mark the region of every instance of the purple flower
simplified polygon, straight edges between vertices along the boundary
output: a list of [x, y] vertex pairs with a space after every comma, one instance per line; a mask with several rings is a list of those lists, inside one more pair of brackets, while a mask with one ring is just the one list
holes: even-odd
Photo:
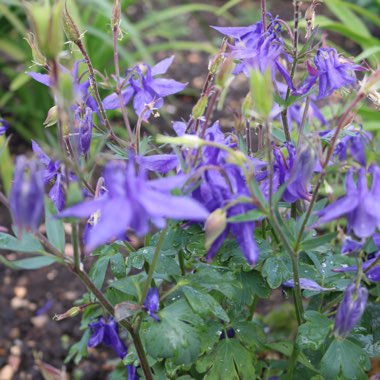
[[[81, 83], [80, 81], [82, 77], [78, 73], [80, 63], [85, 61], [81, 60], [74, 63], [71, 73], [74, 92], [75, 101], [76, 105], [72, 108], [76, 109], [76, 107], [85, 106], [89, 107], [92, 111], [97, 113], [101, 121], [99, 110], [97, 104], [95, 100], [91, 95], [89, 91], [90, 82], [87, 80]], [[27, 72], [28, 75], [40, 83], [50, 87], [52, 86], [51, 79], [48, 74], [44, 74], [32, 72]], [[69, 72], [66, 68], [60, 65], [60, 69], [63, 72]]]
[[[138, 64], [131, 69], [127, 70], [126, 75], [128, 79], [125, 86], [122, 90], [121, 95], [125, 106], [134, 96], [133, 107], [138, 116], [142, 115], [143, 119], [148, 119], [151, 114], [153, 108], [158, 109], [163, 106], [163, 98], [181, 91], [185, 88], [187, 84], [181, 83], [171, 79], [157, 78], [158, 75], [165, 74], [173, 61], [174, 56], [161, 61], [151, 68], [148, 64], [144, 64], [145, 74]], [[119, 96], [114, 93], [104, 99], [103, 103], [105, 110], [111, 110], [120, 108]]]
[[334, 151], [334, 155], [338, 157], [340, 161], [346, 160], [347, 155], [347, 151], [350, 150], [352, 158], [353, 158], [362, 166], [366, 167], [366, 161], [365, 152], [367, 144], [372, 140], [372, 136], [370, 133], [359, 130], [354, 130], [352, 126], [346, 129], [347, 131], [353, 133], [343, 137], [337, 144]]
[[6, 121], [6, 120], [0, 117], [0, 136], [5, 134], [8, 128], [9, 128], [9, 124]]
[[262, 21], [246, 27], [212, 27], [217, 31], [229, 37], [233, 38], [234, 44], [230, 46], [230, 53], [232, 57], [241, 61], [235, 66], [234, 74], [238, 74], [242, 72], [249, 77], [251, 68], [258, 69], [263, 72], [269, 68], [273, 70], [278, 70], [285, 80], [290, 88], [294, 89], [289, 75], [285, 69], [278, 61], [279, 57], [284, 54], [287, 59], [287, 56], [284, 51], [284, 42], [279, 36], [281, 29], [281, 24], [269, 14], [271, 22], [266, 32], [264, 33]]
[[357, 241], [350, 238], [351, 237], [346, 237], [342, 245], [341, 252], [343, 254], [349, 254], [353, 252], [358, 251], [363, 248], [363, 243]]
[[[225, 178], [218, 172], [214, 171], [204, 173], [202, 184], [194, 191], [194, 197], [204, 204], [207, 209], [211, 212], [219, 208], [222, 208], [235, 199], [240, 196], [250, 196], [243, 176], [239, 169], [231, 165], [224, 165], [223, 170], [227, 174], [229, 183], [227, 183]], [[230, 232], [233, 234], [238, 244], [248, 263], [254, 265], [258, 262], [259, 252], [254, 236], [255, 222], [240, 222], [238, 223], [228, 223], [225, 229], [212, 244], [207, 254], [207, 259], [210, 260], [215, 256]], [[227, 217], [230, 217], [245, 213], [255, 208], [251, 205], [247, 204], [238, 204], [229, 208], [227, 212]]]
[[84, 111], [79, 107], [74, 111], [74, 117], [75, 129], [71, 139], [72, 143], [74, 140], [74, 147], [76, 147], [75, 151], [80, 153], [86, 158], [91, 144], [93, 123], [92, 120], [93, 116], [93, 112], [90, 107], [86, 107]]
[[118, 332], [118, 325], [111, 316], [107, 323], [103, 317], [102, 317], [97, 321], [89, 324], [92, 334], [89, 340], [88, 345], [90, 347], [95, 347], [102, 343], [109, 347], [111, 347], [122, 360], [129, 351], [120, 338]]
[[[375, 265], [372, 269], [368, 270], [369, 267], [373, 265], [374, 262], [378, 260], [380, 253], [377, 253], [374, 257], [363, 262], [362, 268], [365, 273], [366, 273], [366, 277], [371, 281], [376, 282], [380, 282], [380, 265]], [[341, 266], [343, 267], [333, 269], [333, 272], [339, 272], [337, 273], [346, 272], [357, 272], [358, 268], [357, 266]]]
[[[299, 280], [301, 289], [320, 292], [325, 291], [331, 290], [334, 288], [325, 288], [320, 286], [319, 284], [312, 280], [305, 278], [300, 278]], [[290, 279], [281, 284], [285, 287], [289, 287], [293, 288], [294, 286], [294, 280]]]
[[365, 309], [368, 297], [368, 290], [364, 287], [360, 286], [357, 290], [355, 284], [350, 284], [347, 288], [345, 292], [344, 297], [337, 311], [334, 328], [334, 334], [339, 337], [344, 338], [349, 335], [353, 328], [360, 320]]
[[178, 167], [180, 163], [177, 154], [158, 154], [160, 155], [143, 156], [137, 157], [137, 162], [142, 165], [148, 170], [158, 173], [164, 174]]
[[365, 238], [371, 236], [375, 232], [376, 226], [380, 224], [379, 212], [380, 208], [379, 194], [380, 186], [380, 169], [373, 166], [370, 170], [373, 174], [373, 180], [371, 192], [368, 189], [365, 168], [361, 168], [358, 172], [358, 178], [356, 186], [353, 177], [354, 173], [352, 169], [347, 173], [346, 180], [346, 195], [336, 201], [317, 213], [320, 217], [318, 224], [326, 223], [345, 215], [347, 215], [348, 231], [353, 230], [356, 235], [360, 238]]
[[18, 227], [20, 235], [24, 231], [36, 231], [40, 224], [43, 216], [44, 208], [44, 185], [41, 170], [40, 172], [36, 161], [28, 161], [25, 156], [19, 156], [16, 161], [15, 171], [12, 186], [10, 192], [10, 207], [14, 223]]
[[172, 196], [170, 190], [183, 186], [187, 179], [187, 176], [175, 176], [148, 181], [145, 167], [140, 166], [138, 174], [135, 167], [135, 161], [132, 157], [128, 162], [111, 162], [106, 166], [104, 175], [107, 192], [99, 198], [86, 202], [81, 203], [67, 209], [60, 213], [60, 217], [89, 217], [95, 214], [96, 216], [94, 224], [88, 232], [86, 250], [91, 251], [97, 247], [114, 239], [125, 239], [125, 234], [128, 229], [132, 230], [139, 236], [143, 236], [150, 231], [150, 222], [158, 229], [165, 228], [166, 218], [185, 220], [201, 221], [207, 218], [208, 213], [197, 201], [185, 196]]
[[158, 312], [159, 308], [159, 293], [157, 288], [152, 288], [148, 291], [144, 304], [144, 306], [149, 316], [153, 318], [154, 320], [159, 321], [160, 321], [156, 314]]
[[317, 80], [319, 80], [319, 88], [318, 99], [324, 98], [331, 95], [334, 91], [344, 87], [350, 87], [355, 85], [357, 81], [354, 71], [364, 70], [364, 68], [358, 65], [354, 64], [339, 57], [336, 50], [333, 48], [320, 48], [315, 56], [314, 61], [316, 68], [315, 68], [308, 64], [309, 76], [301, 87], [297, 90], [293, 91], [293, 95], [301, 95], [308, 92]]
[[[285, 145], [288, 155], [286, 159], [280, 148], [274, 147], [273, 152], [275, 161], [273, 166], [274, 172], [274, 191], [285, 183], [286, 187], [281, 198], [286, 202], [292, 203], [300, 199], [308, 200], [310, 196], [309, 194], [310, 182], [316, 166], [317, 158], [313, 151], [310, 147], [304, 146], [298, 149], [298, 152], [292, 143], [285, 143]], [[269, 195], [269, 184], [267, 180], [262, 186], [264, 194]]]
[[65, 201], [64, 186], [65, 176], [65, 172], [63, 167], [60, 161], [55, 161], [50, 158], [33, 139], [32, 141], [32, 149], [40, 163], [41, 163], [46, 167], [43, 171], [43, 181], [45, 185], [52, 184], [52, 186], [49, 192], [49, 196], [54, 203], [58, 211], [61, 211], [64, 207]]

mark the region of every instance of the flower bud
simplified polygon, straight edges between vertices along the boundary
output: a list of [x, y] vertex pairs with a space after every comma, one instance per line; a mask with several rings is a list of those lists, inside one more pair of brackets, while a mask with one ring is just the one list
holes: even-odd
[[118, 28], [120, 24], [121, 16], [121, 7], [120, 0], [114, 0], [114, 4], [112, 13], [112, 17], [111, 21], [113, 29], [114, 28]]
[[225, 229], [227, 225], [227, 220], [226, 211], [222, 209], [217, 209], [211, 213], [207, 219], [205, 225], [205, 245], [207, 252], [212, 245]]
[[347, 288], [345, 292], [344, 297], [337, 311], [334, 328], [334, 332], [335, 336], [339, 337], [344, 338], [349, 335], [353, 328], [360, 320], [364, 312], [368, 297], [368, 292], [367, 288], [360, 286], [357, 290], [355, 284], [350, 284]]
[[36, 231], [38, 228], [43, 216], [44, 208], [44, 187], [42, 171], [38, 170], [37, 163], [36, 161], [28, 161], [25, 156], [19, 156], [16, 163], [13, 183], [10, 192], [10, 207], [14, 223], [19, 229], [21, 233], [24, 230]]
[[266, 120], [268, 119], [273, 106], [273, 87], [270, 68], [269, 68], [263, 73], [256, 69], [251, 72], [250, 79], [250, 86], [251, 94], [255, 109], [261, 119]]
[[44, 3], [39, 2], [27, 3], [26, 5], [29, 19], [35, 34], [37, 40], [37, 44], [41, 50], [42, 54], [48, 59], [54, 59], [61, 52], [64, 42], [62, 23], [62, 16], [63, 0], [60, 0], [51, 6], [49, 0], [44, 0]]
[[25, 38], [29, 45], [32, 51], [33, 58], [33, 62], [40, 66], [45, 66], [46, 64], [46, 58], [41, 52], [38, 46], [35, 35], [32, 32], [28, 32], [26, 38]]
[[46, 118], [43, 124], [45, 127], [49, 127], [57, 123], [58, 118], [57, 107], [58, 106], [54, 106], [49, 109], [49, 110]]
[[247, 163], [247, 158], [245, 154], [241, 151], [234, 151], [234, 152], [230, 154], [226, 157], [226, 161], [237, 166], [242, 167]]
[[232, 73], [235, 66], [234, 60], [232, 56], [230, 55], [223, 61], [219, 70], [216, 76], [215, 82], [217, 87], [223, 89], [231, 76]]
[[198, 119], [203, 116], [204, 113], [208, 103], [208, 97], [206, 96], [202, 96], [197, 102], [193, 108], [192, 112], [192, 116], [195, 120]]
[[69, 310], [62, 314], [55, 314], [53, 318], [53, 320], [58, 321], [65, 320], [63, 319], [71, 318], [77, 315], [81, 312], [81, 308], [77, 306], [70, 308]]
[[63, 28], [67, 38], [70, 41], [76, 43], [81, 39], [81, 34], [79, 28], [72, 17], [69, 13], [67, 8], [67, 4], [65, 4], [65, 6], [63, 10]]
[[189, 135], [185, 134], [179, 137], [175, 137], [162, 135], [157, 135], [156, 138], [156, 142], [159, 143], [178, 145], [182, 145], [191, 148], [197, 148], [203, 145], [203, 140], [197, 136], [195, 135]]

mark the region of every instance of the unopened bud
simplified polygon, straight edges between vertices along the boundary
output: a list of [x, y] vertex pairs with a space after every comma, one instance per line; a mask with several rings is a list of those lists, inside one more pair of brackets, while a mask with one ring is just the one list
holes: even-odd
[[242, 105], [242, 114], [245, 119], [249, 119], [252, 117], [253, 111], [253, 101], [250, 91], [243, 100]]
[[121, 16], [121, 7], [120, 0], [114, 0], [114, 3], [112, 15], [112, 20], [111, 20], [113, 29], [114, 28], [118, 28], [120, 24]]
[[70, 308], [69, 310], [62, 314], [56, 314], [53, 316], [53, 320], [58, 321], [64, 320], [65, 319], [74, 317], [80, 313], [81, 312], [81, 308], [77, 306]]
[[48, 0], [44, 0], [44, 3], [35, 2], [26, 4], [28, 15], [32, 27], [42, 53], [47, 59], [54, 59], [61, 52], [64, 42], [62, 23], [62, 16], [63, 0], [60, 0], [51, 6]]
[[263, 73], [258, 70], [252, 70], [250, 77], [250, 88], [253, 102], [256, 110], [258, 114], [262, 119], [266, 120], [268, 119], [273, 106], [273, 87], [271, 74], [271, 70], [269, 68]]
[[44, 124], [45, 127], [49, 127], [57, 123], [58, 117], [57, 106], [54, 106], [49, 109], [49, 110], [46, 118], [43, 124]]
[[212, 245], [215, 241], [222, 233], [225, 229], [227, 225], [227, 220], [226, 211], [223, 209], [217, 209], [211, 213], [207, 219], [205, 225], [205, 244], [206, 250], [209, 250]]
[[195, 135], [188, 135], [184, 135], [179, 137], [175, 137], [162, 135], [157, 135], [156, 138], [156, 142], [159, 143], [178, 145], [182, 145], [191, 148], [197, 148], [203, 145], [203, 140], [197, 136]]
[[339, 337], [344, 338], [349, 335], [353, 328], [360, 320], [364, 312], [368, 297], [368, 291], [364, 286], [360, 286], [357, 290], [355, 284], [352, 284], [347, 287], [343, 299], [337, 311], [336, 316], [334, 328], [334, 335]]
[[330, 185], [326, 180], [324, 180], [324, 184], [325, 190], [327, 195], [332, 195], [334, 192], [333, 188]]
[[209, 72], [211, 75], [215, 75], [218, 71], [220, 66], [224, 60], [224, 58], [222, 54], [218, 53], [217, 55], [210, 60], [208, 68]]
[[41, 52], [38, 46], [35, 35], [31, 32], [28, 32], [26, 37], [25, 38], [29, 45], [32, 51], [33, 59], [34, 63], [41, 66], [45, 66], [46, 64], [46, 58]]
[[232, 56], [227, 56], [229, 57], [225, 60], [224, 60], [216, 76], [216, 81], [215, 79], [216, 86], [220, 88], [224, 88], [228, 80], [231, 76], [232, 73], [235, 66], [234, 60]]
[[63, 10], [63, 28], [65, 33], [68, 40], [75, 43], [79, 41], [81, 38], [81, 34], [79, 28], [74, 20], [68, 11], [67, 6], [67, 2]]
[[241, 151], [234, 151], [234, 152], [228, 155], [226, 159], [227, 162], [235, 165], [241, 167], [246, 164], [247, 160], [247, 158], [245, 154]]
[[18, 228], [21, 234], [23, 230], [30, 231], [36, 231], [40, 224], [43, 216], [44, 208], [44, 186], [42, 173], [38, 166], [37, 161], [33, 160], [29, 160], [24, 156], [19, 156], [16, 161], [13, 183], [10, 192], [10, 208], [14, 223]]
[[307, 32], [305, 37], [306, 39], [310, 38], [312, 32], [314, 28], [315, 11], [315, 7], [314, 4], [311, 4], [307, 9], [305, 13], [305, 17], [307, 25], [307, 29], [306, 27]]
[[197, 102], [192, 111], [192, 116], [195, 120], [198, 119], [203, 116], [204, 113], [208, 103], [208, 97], [206, 96], [202, 96]]

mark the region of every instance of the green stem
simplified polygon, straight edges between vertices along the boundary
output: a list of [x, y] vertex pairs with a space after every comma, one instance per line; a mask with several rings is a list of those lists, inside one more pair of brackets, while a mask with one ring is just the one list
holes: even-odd
[[99, 92], [96, 80], [93, 66], [89, 56], [81, 40], [75, 42], [82, 54], [88, 67], [90, 84], [93, 91], [94, 96], [102, 118], [111, 137], [114, 141], [119, 143], [122, 146], [126, 146], [125, 142], [116, 136], [113, 131], [106, 114]]
[[294, 378], [294, 373], [295, 367], [297, 363], [297, 359], [299, 352], [298, 346], [296, 342], [295, 341], [292, 352], [288, 365], [288, 371], [287, 373], [286, 380], [293, 380]]
[[[90, 292], [95, 296], [98, 301], [107, 312], [113, 316], [115, 315], [115, 311], [112, 305], [104, 295], [100, 289], [98, 289], [86, 272], [84, 270], [81, 262], [78, 233], [78, 228], [77, 224], [73, 224], [72, 237], [72, 241], [74, 253], [74, 272]], [[151, 372], [150, 368], [138, 331], [133, 329], [129, 321], [123, 320], [118, 323], [129, 332], [132, 338], [142, 368], [145, 376], [146, 380], [153, 380], [153, 376]]]
[[181, 272], [182, 276], [185, 276], [185, 265], [184, 254], [182, 249], [181, 248], [178, 252], [178, 259]]
[[161, 231], [161, 232], [153, 257], [152, 261], [150, 265], [148, 274], [140, 302], [141, 306], [144, 302], [152, 282], [154, 271], [156, 267], [158, 261], [162, 246], [164, 242], [167, 230], [167, 228], [166, 228]]
[[298, 325], [302, 324], [304, 321], [304, 314], [300, 284], [298, 265], [298, 258], [297, 254], [292, 247], [278, 222], [276, 214], [274, 210], [273, 199], [273, 164], [271, 142], [271, 133], [270, 124], [266, 121], [267, 144], [266, 142], [267, 153], [269, 184], [269, 205], [270, 219], [275, 230], [278, 236], [282, 242], [289, 255], [291, 259], [292, 264], [294, 287], [294, 302], [296, 310]]

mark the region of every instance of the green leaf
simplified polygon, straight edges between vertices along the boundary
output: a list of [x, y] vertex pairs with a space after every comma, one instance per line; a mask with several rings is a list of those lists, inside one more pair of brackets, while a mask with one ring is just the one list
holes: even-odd
[[211, 266], [207, 266], [198, 270], [197, 272], [187, 276], [186, 278], [187, 284], [189, 281], [196, 286], [202, 287], [210, 291], [214, 290], [219, 292], [231, 299], [233, 299], [236, 293], [236, 288], [240, 285], [236, 284], [236, 280], [232, 273], [227, 271], [221, 272]]
[[92, 266], [90, 270], [89, 274], [94, 283], [98, 289], [101, 289], [104, 282], [106, 273], [110, 260], [110, 256], [102, 256], [97, 258], [95, 262]]
[[158, 313], [161, 322], [149, 321], [142, 322], [141, 333], [147, 353], [154, 358], [171, 358], [177, 364], [190, 364], [198, 357], [200, 350], [200, 340], [199, 333], [195, 326], [201, 324], [202, 320], [194, 314], [185, 300], [179, 300], [166, 307]]
[[111, 270], [114, 276], [119, 279], [125, 277], [126, 275], [126, 268], [125, 259], [123, 255], [119, 252], [110, 257], [110, 264]]
[[328, 233], [324, 235], [316, 237], [311, 234], [310, 238], [304, 240], [301, 244], [301, 248], [304, 250], [311, 250], [314, 248], [320, 247], [328, 243], [333, 239], [336, 238], [337, 233], [333, 232], [335, 233]]
[[64, 252], [65, 246], [65, 235], [64, 226], [62, 220], [55, 218], [57, 211], [55, 206], [53, 202], [49, 199], [45, 197], [45, 217], [46, 231], [49, 242], [56, 248], [61, 252]]
[[231, 327], [233, 327], [239, 340], [248, 348], [259, 349], [264, 345], [266, 338], [263, 328], [260, 324], [255, 321], [239, 321], [232, 323]]
[[198, 360], [196, 367], [197, 371], [202, 373], [206, 372], [203, 378], [205, 380], [250, 380], [255, 379], [255, 369], [254, 364], [255, 360], [251, 352], [246, 349], [237, 339], [224, 339], [219, 341], [212, 352]]
[[[160, 252], [157, 264], [155, 268], [154, 274], [154, 278], [161, 279], [168, 279], [169, 276], [180, 276], [181, 273], [180, 268], [173, 256], [177, 255], [175, 250], [170, 250], [164, 251], [164, 250]], [[140, 249], [135, 252], [130, 253], [128, 260], [128, 267], [132, 264], [136, 267], [136, 260], [140, 270], [144, 264], [141, 257], [142, 256], [149, 265], [152, 261], [155, 251], [155, 247], [148, 246]]]
[[246, 305], [251, 305], [253, 301], [255, 296], [257, 296], [260, 298], [267, 298], [271, 295], [271, 290], [268, 285], [264, 278], [262, 277], [261, 273], [255, 270], [248, 271], [250, 272], [239, 271], [236, 275], [237, 280], [241, 285], [240, 289], [236, 290], [239, 292], [239, 302]]
[[369, 379], [365, 372], [369, 370], [371, 366], [369, 358], [365, 351], [360, 347], [348, 340], [335, 339], [332, 342], [321, 361], [321, 370], [326, 379], [327, 380], [334, 380], [341, 376], [345, 379], [360, 380]]
[[[267, 347], [272, 350], [275, 351], [279, 352], [288, 357], [292, 356], [293, 348], [293, 344], [290, 342], [286, 341], [282, 341], [280, 342], [276, 342], [267, 344], [266, 347]], [[297, 361], [307, 368], [310, 369], [315, 372], [318, 372], [307, 358], [303, 353], [304, 352], [298, 352]]]
[[312, 45], [319, 31], [319, 26], [317, 25], [313, 30], [309, 38], [306, 42], [302, 47], [300, 51], [298, 56], [300, 57], [308, 52]]
[[332, 322], [324, 315], [316, 311], [307, 311], [305, 314], [306, 323], [299, 326], [297, 338], [298, 345], [303, 349], [318, 350], [322, 346], [326, 339], [330, 331]]
[[228, 323], [230, 320], [227, 314], [219, 303], [210, 294], [204, 293], [189, 286], [185, 286], [182, 290], [183, 290], [184, 294], [192, 309], [198, 314], [202, 316], [206, 316], [210, 313], [222, 320]]
[[48, 266], [58, 261], [58, 258], [50, 256], [40, 256], [29, 258], [18, 260], [10, 261], [6, 259], [0, 255], [0, 262], [6, 266], [12, 269], [19, 270], [32, 270], [37, 269]]
[[268, 258], [265, 262], [263, 267], [262, 272], [263, 277], [267, 280], [269, 286], [273, 289], [277, 288], [292, 275], [288, 267], [287, 259], [283, 256], [273, 256]]
[[4, 233], [0, 233], [0, 248], [4, 250], [8, 250], [12, 251], [21, 252], [35, 253], [36, 252], [43, 251], [43, 247], [39, 242], [32, 234], [23, 232], [20, 240], [11, 235]]
[[371, 34], [366, 26], [362, 20], [358, 17], [346, 6], [346, 2], [338, 0], [330, 0], [325, 2], [326, 5], [329, 9], [342, 23], [350, 28], [356, 32], [366, 37], [370, 37]]
[[76, 343], [72, 346], [71, 347], [67, 356], [65, 359], [65, 363], [66, 363], [70, 362], [74, 357], [74, 363], [77, 364], [82, 360], [82, 358], [87, 356], [88, 352], [87, 348], [89, 339], [91, 334], [89, 329], [87, 329], [82, 336], [82, 337], [79, 342]]

